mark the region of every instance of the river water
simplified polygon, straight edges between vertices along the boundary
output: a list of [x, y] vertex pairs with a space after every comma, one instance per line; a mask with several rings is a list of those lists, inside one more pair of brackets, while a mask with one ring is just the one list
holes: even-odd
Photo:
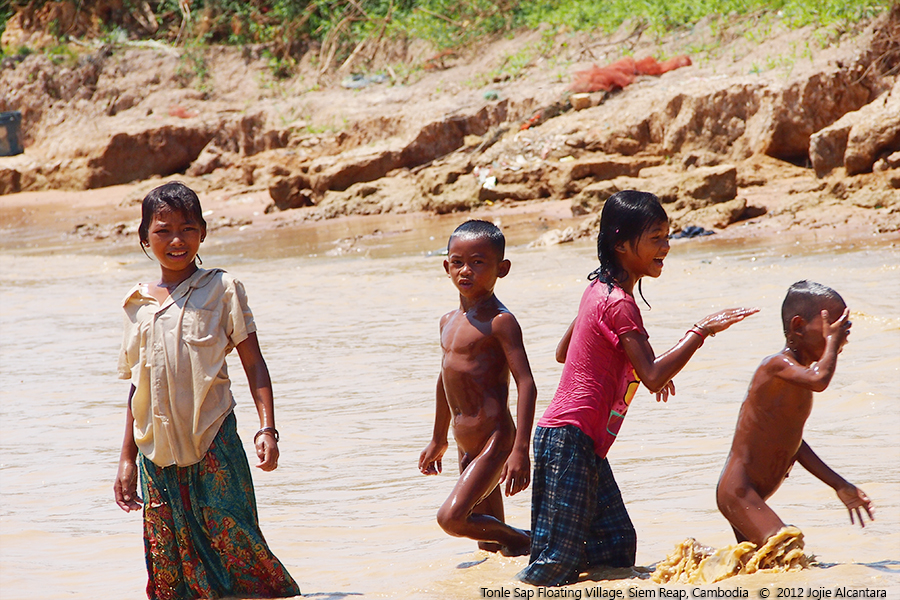
[[[201, 250], [205, 266], [224, 267], [246, 284], [274, 385], [282, 455], [277, 472], [254, 472], [263, 533], [307, 595], [314, 598], [483, 598], [495, 589], [514, 596], [536, 591], [511, 579], [527, 560], [479, 553], [472, 542], [444, 535], [433, 518], [458, 476], [452, 460], [439, 477], [421, 477], [415, 465], [432, 429], [434, 384], [439, 368], [438, 319], [459, 302], [436, 251], [462, 217], [360, 221], [356, 232], [341, 232], [338, 224], [257, 235], [250, 231], [214, 231]], [[714, 488], [729, 447], [738, 410], [753, 371], [763, 357], [782, 348], [779, 306], [787, 287], [797, 279], [814, 279], [838, 289], [852, 310], [853, 330], [829, 389], [817, 396], [804, 438], [830, 466], [865, 490], [875, 503], [877, 521], [855, 527], [833, 492], [798, 466], [770, 502], [784, 521], [800, 527], [820, 566], [800, 573], [742, 576], [708, 588], [745, 589], [753, 599], [763, 587], [776, 599], [778, 588], [808, 588], [885, 590], [888, 598], [900, 598], [900, 254], [896, 240], [847, 243], [807, 236], [803, 241], [703, 239], [674, 244], [661, 279], [644, 281], [643, 292], [653, 309], [639, 301], [654, 349], [661, 353], [701, 316], [728, 306], [759, 306], [762, 312], [708, 342], [676, 379], [677, 395], [660, 405], [645, 391], [639, 392], [609, 457], [639, 536], [638, 565], [649, 568], [688, 536], [715, 547], [733, 543], [727, 523], [715, 509]], [[136, 246], [68, 241], [39, 249], [19, 250], [3, 244], [0, 263], [0, 598], [142, 598], [145, 584], [140, 517], [117, 509], [111, 493], [122, 435], [127, 384], [114, 377], [121, 325], [120, 298], [133, 283], [159, 276], [157, 269]], [[590, 241], [542, 249], [526, 248], [546, 224], [510, 219], [506, 224], [512, 270], [495, 291], [520, 321], [539, 391], [538, 417], [552, 397], [561, 369], [553, 359], [555, 345], [571, 320], [596, 257]], [[258, 422], [238, 360], [230, 359], [239, 431], [248, 450]], [[593, 588], [660, 590], [644, 574], [607, 581], [589, 581], [567, 588], [570, 597]], [[529, 527], [530, 490], [506, 501], [508, 522]]]

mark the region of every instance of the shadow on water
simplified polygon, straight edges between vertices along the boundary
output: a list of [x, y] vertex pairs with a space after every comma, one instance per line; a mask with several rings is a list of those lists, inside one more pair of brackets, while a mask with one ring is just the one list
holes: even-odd
[[886, 560], [870, 563], [860, 563], [864, 566], [880, 571], [888, 573], [900, 573], [900, 561], [896, 560]]
[[459, 564], [456, 568], [459, 569], [464, 569], [473, 567], [483, 563], [488, 560], [487, 556], [479, 560], [467, 561]]
[[604, 567], [595, 569], [583, 574], [582, 573], [577, 582], [594, 581], [598, 582], [633, 579], [649, 579], [652, 573], [652, 569], [648, 568], [635, 566], [631, 568], [622, 568]]
[[[881, 561], [864, 563], [852, 563], [886, 573], [895, 574], [900, 574], [900, 561], [896, 560], [885, 560]], [[844, 563], [818, 563], [814, 566], [818, 568], [827, 569], [842, 566]]]

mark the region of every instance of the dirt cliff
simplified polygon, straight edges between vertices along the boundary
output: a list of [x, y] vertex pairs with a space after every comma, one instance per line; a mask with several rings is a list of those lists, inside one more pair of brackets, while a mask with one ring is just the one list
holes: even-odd
[[[178, 177], [202, 193], [264, 194], [270, 218], [286, 222], [363, 214], [423, 211], [443, 213], [487, 206], [526, 206], [547, 201], [565, 201], [583, 225], [545, 238], [550, 243], [589, 233], [603, 200], [619, 189], [651, 190], [663, 199], [676, 231], [691, 225], [724, 232], [738, 223], [780, 229], [853, 226], [877, 234], [897, 234], [900, 226], [900, 4], [834, 42], [809, 40], [813, 31], [773, 27], [763, 43], [737, 31], [722, 33], [701, 22], [692, 31], [663, 40], [652, 39], [631, 22], [611, 36], [535, 31], [438, 56], [415, 44], [399, 43], [361, 71], [350, 61], [338, 70], [316, 67], [312, 48], [290, 78], [274, 69], [267, 47], [184, 48], [161, 44], [80, 42], [62, 53], [37, 53], [4, 59], [0, 75], [0, 110], [22, 112], [24, 155], [0, 158], [0, 194], [55, 190], [85, 190], [132, 183], [131, 203], [163, 178]], [[637, 74], [626, 87], [573, 95], [575, 73], [616, 61], [623, 53], [634, 57], [687, 55], [689, 64], [658, 76]], [[33, 39], [40, 27], [12, 19], [3, 43]]]

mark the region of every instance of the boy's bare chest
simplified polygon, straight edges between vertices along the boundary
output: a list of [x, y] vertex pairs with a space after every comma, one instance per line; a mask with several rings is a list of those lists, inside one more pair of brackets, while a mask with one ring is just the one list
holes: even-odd
[[441, 345], [443, 353], [461, 356], [467, 356], [493, 352], [500, 345], [492, 332], [490, 323], [471, 323], [463, 317], [452, 320], [443, 329], [441, 333]]

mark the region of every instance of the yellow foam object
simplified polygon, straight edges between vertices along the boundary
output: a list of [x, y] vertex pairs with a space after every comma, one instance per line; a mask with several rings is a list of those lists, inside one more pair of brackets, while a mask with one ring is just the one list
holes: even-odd
[[702, 545], [693, 538], [689, 538], [678, 545], [667, 557], [656, 566], [651, 578], [655, 583], [711, 584], [739, 574], [750, 574], [764, 570], [778, 572], [795, 571], [809, 566], [809, 559], [803, 552], [804, 545], [802, 532], [797, 527], [787, 526], [768, 539], [765, 545], [757, 551], [756, 545], [750, 542], [745, 542], [716, 549]]

